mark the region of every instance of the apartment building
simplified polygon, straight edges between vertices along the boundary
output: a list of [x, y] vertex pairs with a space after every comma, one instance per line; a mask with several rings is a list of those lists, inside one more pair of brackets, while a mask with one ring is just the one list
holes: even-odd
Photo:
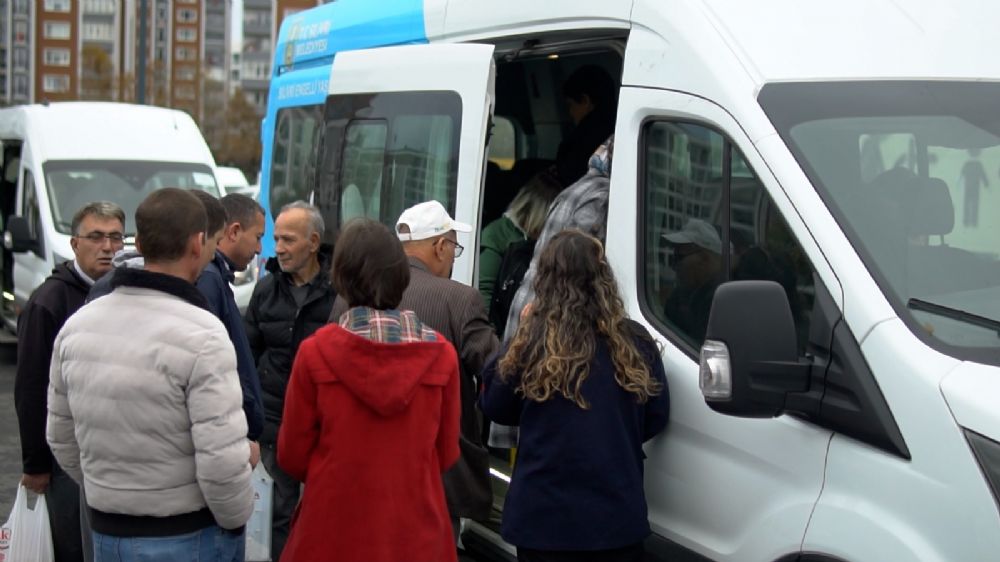
[[[0, 0], [0, 103], [6, 104], [83, 99], [102, 99], [143, 102], [186, 110], [199, 121], [218, 119], [224, 114], [229, 95], [230, 53], [232, 0]], [[139, 93], [139, 82], [144, 84], [144, 96]]]
[[273, 59], [273, 49], [278, 31], [283, 20], [294, 13], [326, 3], [333, 0], [244, 0], [243, 13], [243, 38], [241, 64], [239, 72], [240, 85], [249, 102], [256, 108], [259, 114], [263, 115], [266, 105]]

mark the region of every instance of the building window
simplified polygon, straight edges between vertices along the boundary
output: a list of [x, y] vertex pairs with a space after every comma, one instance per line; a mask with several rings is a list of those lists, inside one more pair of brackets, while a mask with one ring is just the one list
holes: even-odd
[[179, 61], [192, 61], [197, 60], [197, 53], [196, 49], [188, 47], [179, 47], [175, 49], [175, 58]]
[[176, 99], [183, 100], [191, 100], [195, 99], [195, 90], [193, 86], [189, 85], [179, 85], [174, 90], [174, 95]]
[[13, 96], [16, 98], [27, 98], [29, 94], [29, 86], [28, 77], [24, 75], [13, 75]]
[[29, 0], [14, 0], [13, 11], [16, 14], [23, 14], [27, 15], [31, 13], [30, 12]]
[[23, 48], [15, 48], [13, 52], [13, 68], [16, 70], [28, 70], [29, 61], [28, 50]]
[[43, 35], [45, 39], [62, 40], [70, 39], [71, 29], [69, 22], [57, 22], [45, 21], [43, 28]]
[[192, 42], [196, 40], [197, 36], [197, 31], [195, 28], [187, 27], [178, 27], [176, 30], [176, 40], [181, 41]]
[[43, 76], [43, 91], [49, 93], [61, 93], [68, 92], [70, 87], [70, 76], [62, 74], [57, 75], [53, 74], [47, 74]]
[[47, 12], [70, 12], [70, 0], [44, 0], [44, 10]]
[[193, 23], [197, 21], [197, 11], [193, 9], [183, 8], [185, 9], [177, 9], [177, 20], [182, 23]]
[[82, 31], [83, 39], [91, 41], [113, 41], [114, 37], [114, 28], [112, 24], [104, 23], [88, 23], [83, 25]]
[[15, 44], [26, 44], [28, 40], [28, 23], [23, 21], [19, 21], [14, 23], [14, 28], [13, 36]]
[[116, 10], [115, 0], [85, 0], [84, 5], [84, 11], [88, 13], [99, 14], [113, 14]]
[[176, 71], [176, 78], [179, 80], [193, 81], [196, 77], [196, 71], [195, 67], [191, 66], [177, 66]]
[[70, 50], [63, 48], [45, 48], [43, 52], [44, 64], [51, 66], [70, 66]]

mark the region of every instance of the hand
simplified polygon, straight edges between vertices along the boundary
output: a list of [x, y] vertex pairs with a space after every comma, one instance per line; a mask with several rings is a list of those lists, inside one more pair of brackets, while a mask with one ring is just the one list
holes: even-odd
[[533, 301], [526, 304], [522, 310], [519, 317], [522, 322], [531, 314], [533, 307]]
[[256, 467], [260, 460], [260, 447], [259, 443], [254, 441], [250, 441], [250, 453], [249, 462], [252, 468]]
[[49, 485], [51, 473], [44, 473], [42, 474], [22, 474], [21, 482], [20, 483], [33, 492], [39, 494], [43, 494]]

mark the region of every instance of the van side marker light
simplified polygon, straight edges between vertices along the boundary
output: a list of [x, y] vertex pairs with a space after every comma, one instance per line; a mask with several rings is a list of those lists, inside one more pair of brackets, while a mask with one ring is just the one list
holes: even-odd
[[732, 382], [730, 356], [728, 348], [724, 342], [713, 340], [706, 340], [701, 348], [699, 371], [699, 386], [705, 399], [714, 400], [729, 400], [732, 396]]

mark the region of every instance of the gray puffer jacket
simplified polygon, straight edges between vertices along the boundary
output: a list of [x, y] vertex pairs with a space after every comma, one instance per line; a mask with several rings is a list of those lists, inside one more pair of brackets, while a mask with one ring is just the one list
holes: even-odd
[[246, 424], [234, 350], [222, 322], [204, 308], [204, 300], [192, 284], [176, 277], [123, 267], [115, 271], [113, 292], [84, 306], [68, 320], [55, 342], [50, 374], [47, 439], [58, 462], [75, 480], [85, 482], [88, 504], [93, 509], [106, 514], [168, 518], [208, 509], [220, 527], [234, 530], [247, 522], [254, 508]]

